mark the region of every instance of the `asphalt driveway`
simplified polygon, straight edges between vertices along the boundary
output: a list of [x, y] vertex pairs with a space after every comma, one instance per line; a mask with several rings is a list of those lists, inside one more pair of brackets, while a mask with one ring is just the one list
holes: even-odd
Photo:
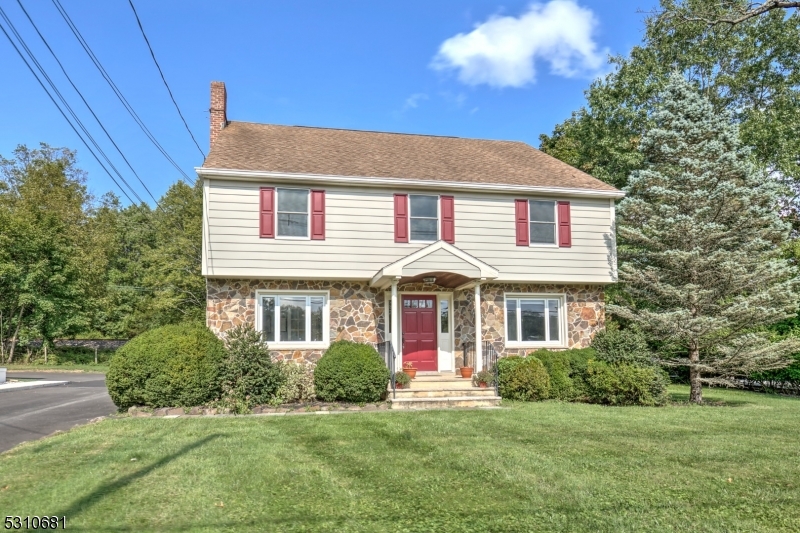
[[0, 453], [8, 450], [20, 443], [41, 438], [59, 430], [66, 430], [76, 425], [83, 424], [94, 418], [114, 413], [116, 409], [107, 392], [104, 374], [92, 373], [8, 372], [8, 378], [32, 378], [57, 381], [70, 381], [67, 385], [6, 392], [0, 393]]

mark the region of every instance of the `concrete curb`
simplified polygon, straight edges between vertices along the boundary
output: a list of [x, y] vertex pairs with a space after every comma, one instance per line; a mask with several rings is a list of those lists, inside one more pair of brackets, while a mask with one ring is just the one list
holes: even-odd
[[7, 383], [0, 386], [0, 393], [17, 391], [22, 390], [27, 390], [37, 388], [64, 386], [70, 383], [69, 381], [35, 381], [31, 382], [25, 382]]

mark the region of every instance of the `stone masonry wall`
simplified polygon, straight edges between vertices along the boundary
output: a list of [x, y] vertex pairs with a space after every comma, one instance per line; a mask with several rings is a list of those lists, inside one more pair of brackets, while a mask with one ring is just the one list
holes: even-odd
[[[207, 279], [207, 326], [220, 337], [227, 330], [244, 323], [256, 326], [256, 291], [279, 290], [295, 290], [299, 291], [320, 290], [330, 290], [330, 340], [350, 340], [358, 342], [378, 343], [383, 341], [384, 294], [365, 283], [338, 281], [233, 280]], [[314, 349], [296, 350], [273, 350], [272, 355], [275, 360], [294, 360], [301, 363], [315, 363], [321, 356], [324, 350]]]
[[[207, 279], [207, 325], [219, 336], [232, 327], [246, 322], [255, 326], [256, 290], [330, 290], [330, 341], [342, 339], [373, 343], [384, 341], [385, 313], [384, 292], [370, 287], [367, 283], [340, 281], [231, 280]], [[506, 349], [504, 345], [504, 294], [508, 292], [521, 293], [566, 293], [568, 332], [567, 347], [584, 347], [589, 345], [595, 333], [605, 327], [604, 287], [592, 285], [546, 285], [485, 283], [481, 288], [482, 325], [481, 341], [491, 341], [501, 356], [523, 355], [531, 349]], [[457, 364], [462, 354], [462, 344], [475, 341], [474, 306], [474, 290], [454, 291], [452, 317]], [[304, 349], [300, 350], [273, 350], [275, 360], [292, 360], [305, 363], [315, 363], [325, 350]], [[401, 286], [399, 291], [440, 292], [449, 290], [436, 285], [414, 284]]]

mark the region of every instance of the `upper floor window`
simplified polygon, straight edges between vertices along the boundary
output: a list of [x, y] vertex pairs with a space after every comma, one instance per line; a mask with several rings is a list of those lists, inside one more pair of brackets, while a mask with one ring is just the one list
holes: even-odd
[[556, 201], [529, 200], [529, 228], [530, 244], [543, 244], [556, 245]]
[[277, 188], [277, 236], [282, 237], [292, 237], [309, 238], [309, 190], [305, 189], [299, 189]]
[[432, 242], [438, 240], [438, 196], [426, 195], [409, 195], [410, 213], [409, 221], [410, 229], [410, 239], [413, 241], [421, 241]]

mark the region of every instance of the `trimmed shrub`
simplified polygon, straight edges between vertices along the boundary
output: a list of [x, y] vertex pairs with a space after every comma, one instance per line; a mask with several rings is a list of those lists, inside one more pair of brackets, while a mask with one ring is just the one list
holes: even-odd
[[343, 340], [332, 343], [318, 363], [314, 372], [314, 383], [317, 397], [324, 401], [339, 401], [357, 403], [377, 402], [385, 395], [390, 377], [390, 373], [383, 360], [372, 345]]
[[290, 403], [305, 402], [311, 402], [316, 400], [313, 371], [311, 367], [299, 364], [292, 361], [285, 361], [277, 364], [282, 377], [282, 381], [275, 396], [270, 402], [277, 405]]
[[609, 364], [603, 361], [589, 361], [586, 379], [589, 400], [594, 403], [613, 405], [643, 405], [648, 406], [664, 404], [667, 400], [666, 387], [669, 382], [668, 377], [662, 370], [653, 366], [640, 366], [624, 363], [616, 365]]
[[589, 348], [552, 351], [541, 349], [531, 353], [528, 357], [535, 357], [541, 360], [548, 372], [551, 384], [550, 397], [559, 400], [571, 401], [583, 399], [586, 395], [586, 386], [585, 382], [586, 370], [589, 361], [594, 358], [596, 354], [594, 350]]
[[236, 412], [245, 412], [254, 406], [268, 403], [275, 395], [282, 382], [280, 368], [272, 362], [267, 343], [262, 340], [261, 334], [250, 325], [241, 325], [227, 331], [225, 339], [226, 355], [221, 365], [220, 374], [221, 402]]
[[498, 386], [501, 397], [514, 400], [525, 401], [535, 401], [547, 399], [550, 394], [550, 378], [544, 366], [540, 360], [534, 357], [519, 358], [509, 357], [498, 360], [498, 365], [505, 360], [505, 364], [499, 366], [498, 371], [502, 373]]
[[122, 410], [135, 405], [155, 407], [187, 407], [200, 405], [210, 402], [219, 396], [219, 380], [220, 366], [225, 355], [223, 343], [206, 327], [193, 324], [182, 324], [165, 326], [148, 331], [134, 338], [116, 352], [111, 361], [106, 380], [109, 393], [113, 402]]
[[637, 330], [631, 329], [622, 330], [610, 328], [596, 333], [591, 346], [596, 352], [596, 359], [612, 364], [619, 364], [623, 363], [641, 366], [654, 366], [653, 354], [648, 345], [643, 334]]

